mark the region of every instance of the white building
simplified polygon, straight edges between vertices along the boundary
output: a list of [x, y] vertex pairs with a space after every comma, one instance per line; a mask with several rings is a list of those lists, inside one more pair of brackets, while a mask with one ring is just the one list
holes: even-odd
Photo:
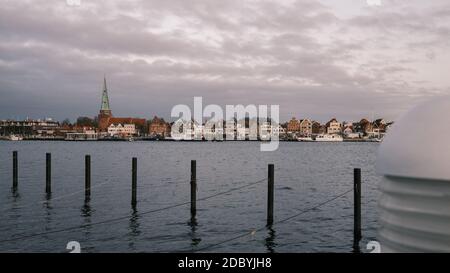
[[187, 121], [180, 119], [173, 124], [171, 131], [171, 135], [173, 139], [178, 140], [202, 140], [204, 127], [193, 120]]
[[245, 128], [245, 124], [238, 122], [236, 125], [236, 139], [239, 140], [245, 140], [249, 132], [248, 128]]
[[227, 120], [225, 126], [225, 136], [226, 140], [235, 140], [236, 138], [236, 122], [233, 120]]
[[213, 124], [207, 124], [203, 126], [203, 136], [205, 140], [216, 140], [220, 141], [223, 140], [224, 129], [223, 129], [221, 124], [220, 123], [217, 123]]
[[205, 127], [204, 126], [197, 123], [198, 122], [195, 122], [191, 123], [191, 125], [193, 128], [193, 139], [196, 140], [201, 140], [203, 139]]
[[78, 132], [74, 132], [68, 133], [67, 132], [65, 140], [79, 141], [88, 140], [97, 140], [98, 138], [98, 133], [94, 130], [83, 130], [83, 132], [82, 133]]
[[300, 135], [304, 137], [311, 137], [312, 133], [312, 126], [313, 122], [309, 119], [304, 119], [300, 121]]
[[343, 135], [345, 138], [352, 139], [356, 139], [361, 137], [361, 134], [357, 132], [353, 132], [353, 130], [349, 125], [347, 128], [346, 126], [344, 130], [343, 131]]
[[333, 119], [329, 121], [326, 125], [327, 129], [327, 134], [340, 134], [342, 129], [342, 124], [339, 122], [334, 118]]
[[136, 134], [136, 131], [135, 124], [111, 124], [108, 128], [108, 135], [113, 137], [118, 136], [132, 136]]
[[278, 125], [272, 125], [271, 130], [271, 135], [273, 136], [277, 136], [279, 137], [280, 135], [285, 134], [285, 130], [281, 125], [277, 124]]
[[270, 140], [271, 138], [272, 130], [272, 126], [270, 122], [262, 122], [259, 127], [259, 136], [261, 140]]

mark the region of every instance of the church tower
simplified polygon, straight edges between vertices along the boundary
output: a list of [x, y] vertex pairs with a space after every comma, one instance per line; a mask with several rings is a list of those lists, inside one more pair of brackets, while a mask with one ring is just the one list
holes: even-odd
[[111, 110], [110, 108], [108, 94], [107, 90], [106, 77], [104, 77], [103, 89], [102, 96], [101, 106], [100, 111], [100, 115], [108, 116], [112, 116]]
[[109, 120], [112, 116], [112, 113], [110, 108], [108, 94], [107, 90], [106, 77], [104, 77], [101, 106], [100, 111], [98, 117], [98, 124], [100, 131], [104, 131], [108, 129], [107, 128], [109, 124]]

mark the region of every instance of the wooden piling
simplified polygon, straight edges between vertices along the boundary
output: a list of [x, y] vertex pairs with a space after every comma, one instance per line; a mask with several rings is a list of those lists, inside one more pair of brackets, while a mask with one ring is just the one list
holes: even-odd
[[17, 190], [18, 186], [18, 153], [17, 151], [13, 151], [13, 186], [13, 190]]
[[359, 168], [355, 168], [354, 171], [354, 242], [358, 244], [362, 237], [361, 226], [361, 169]]
[[131, 203], [133, 207], [135, 207], [137, 203], [137, 159], [138, 158], [134, 157], [132, 159], [132, 198]]
[[267, 208], [267, 226], [271, 226], [273, 224], [274, 216], [274, 164], [269, 164], [268, 167], [268, 189]]
[[91, 159], [90, 155], [86, 155], [85, 158], [85, 197], [90, 197], [91, 193]]
[[196, 174], [196, 160], [191, 160], [191, 179], [190, 183], [191, 187], [191, 216], [193, 219], [196, 215], [196, 193], [197, 189]]
[[51, 193], [51, 155], [50, 153], [46, 153], [46, 193], [49, 194]]

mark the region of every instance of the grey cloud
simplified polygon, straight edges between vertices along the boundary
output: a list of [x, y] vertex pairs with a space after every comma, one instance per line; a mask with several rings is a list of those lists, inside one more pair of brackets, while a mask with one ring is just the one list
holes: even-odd
[[450, 21], [448, 4], [442, 4], [444, 8], [416, 9], [408, 14], [393, 1], [393, 8], [357, 15], [350, 19], [341, 19], [339, 12], [317, 1], [304, 0], [291, 3], [270, 1], [186, 1], [182, 0], [160, 1], [82, 1], [82, 8], [69, 7], [62, 1], [7, 1], [0, 9], [0, 93], [0, 118], [19, 116], [41, 116], [51, 115], [59, 119], [81, 115], [96, 115], [102, 78], [106, 72], [109, 84], [114, 115], [138, 115], [148, 117], [158, 114], [168, 117], [171, 107], [178, 103], [192, 103], [192, 96], [203, 96], [210, 104], [251, 103], [280, 104], [282, 117], [286, 119], [293, 115], [324, 120], [334, 116], [344, 119], [357, 119], [372, 112], [392, 119], [410, 106], [433, 95], [449, 93], [449, 82], [433, 82], [420, 73], [420, 65], [432, 55], [437, 62], [441, 51], [448, 48], [448, 29], [444, 23]]

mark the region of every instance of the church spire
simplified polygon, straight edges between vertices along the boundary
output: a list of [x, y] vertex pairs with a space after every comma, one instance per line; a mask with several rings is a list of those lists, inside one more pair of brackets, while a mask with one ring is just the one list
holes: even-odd
[[106, 77], [104, 76], [103, 90], [102, 94], [101, 111], [110, 111], [110, 108], [108, 95], [106, 81]]

